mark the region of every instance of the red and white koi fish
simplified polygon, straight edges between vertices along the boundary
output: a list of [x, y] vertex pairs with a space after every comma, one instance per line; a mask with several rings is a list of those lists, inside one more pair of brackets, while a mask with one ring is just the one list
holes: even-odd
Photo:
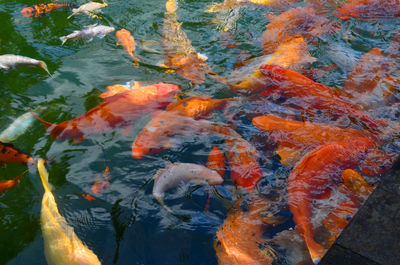
[[75, 7], [75, 4], [71, 3], [48, 3], [44, 4], [39, 4], [28, 7], [23, 8], [20, 12], [23, 16], [28, 17], [39, 17], [46, 14], [58, 9], [69, 8]]
[[372, 19], [383, 19], [388, 18], [388, 19], [400, 16], [400, 0], [348, 0], [340, 7], [334, 7], [338, 10], [334, 14], [339, 18], [343, 20], [347, 20], [351, 18]]

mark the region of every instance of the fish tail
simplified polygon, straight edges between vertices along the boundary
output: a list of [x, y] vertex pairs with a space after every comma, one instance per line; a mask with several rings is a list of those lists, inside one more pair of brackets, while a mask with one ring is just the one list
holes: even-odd
[[59, 38], [62, 42], [61, 46], [62, 44], [63, 46], [68, 39], [66, 36], [61, 37]]
[[29, 170], [28, 169], [26, 170], [16, 177], [14, 178], [14, 182], [17, 182], [19, 184], [20, 181], [19, 181]]
[[172, 209], [167, 206], [161, 198], [157, 197], [156, 198], [156, 199], [163, 207], [164, 208], [169, 212], [172, 214], [174, 213]]
[[43, 69], [51, 76], [51, 73], [50, 73], [46, 64], [44, 61], [39, 61], [39, 66]]
[[39, 159], [38, 164], [37, 163], [38, 170], [45, 192], [51, 192], [50, 183], [49, 185], [48, 178], [48, 173], [44, 165], [44, 159]]
[[44, 125], [46, 129], [47, 129], [53, 126], [55, 126], [57, 125], [46, 121], [45, 121], [37, 115], [34, 111], [30, 110], [29, 111], [30, 113]]

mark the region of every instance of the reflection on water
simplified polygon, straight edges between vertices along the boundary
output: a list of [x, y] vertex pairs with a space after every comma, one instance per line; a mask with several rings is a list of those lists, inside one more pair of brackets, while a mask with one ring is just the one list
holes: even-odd
[[[42, 70], [23, 66], [8, 72], [0, 71], [0, 131], [4, 130], [19, 116], [38, 107], [47, 107], [39, 116], [45, 121], [69, 126], [77, 132], [76, 117], [84, 117], [88, 131], [74, 135], [63, 128], [64, 136], [58, 138], [37, 121], [12, 144], [32, 156], [49, 158], [48, 170], [58, 208], [80, 239], [106, 264], [231, 264], [245, 262], [264, 264], [311, 264], [310, 253], [317, 259], [332, 242], [379, 180], [378, 176], [388, 168], [398, 153], [398, 99], [398, 27], [398, 6], [388, 13], [389, 3], [383, 9], [391, 18], [382, 19], [381, 8], [371, 13], [351, 13], [349, 6], [342, 6], [342, 15], [335, 14], [331, 1], [273, 1], [271, 7], [262, 1], [225, 1], [220, 11], [209, 12], [212, 1], [177, 1], [178, 8], [166, 11], [164, 1], [133, 1], [109, 0], [100, 17], [78, 16], [67, 19], [72, 11], [62, 8], [40, 17], [24, 17], [19, 11], [40, 1], [0, 0], [0, 54], [17, 54], [45, 61], [53, 76], [48, 76]], [[35, 166], [29, 165], [29, 175], [22, 178], [20, 184], [0, 195], [0, 264], [46, 264], [40, 227], [40, 210], [43, 191]], [[167, 212], [153, 197], [153, 177], [159, 169], [167, 167], [172, 163], [193, 163], [206, 166], [214, 146], [225, 152], [226, 165], [223, 185], [211, 188], [199, 185], [182, 185], [166, 192], [164, 202], [174, 213]], [[206, 107], [200, 104], [170, 105], [168, 112], [160, 112], [174, 97], [176, 91], [158, 99], [156, 106], [149, 105], [131, 90], [109, 97], [105, 101], [115, 103], [114, 109], [105, 111], [102, 95], [108, 86], [143, 80], [139, 86], [160, 83], [177, 84], [185, 96], [194, 99], [230, 99], [217, 106]], [[68, 41], [63, 47], [59, 38], [95, 23], [131, 31], [137, 46], [133, 53], [140, 63], [134, 65], [130, 56], [119, 46], [113, 32], [102, 39]], [[311, 166], [314, 171], [321, 170], [333, 178], [319, 178], [318, 189], [296, 189], [289, 179], [301, 179], [304, 186], [316, 184], [308, 180], [304, 157], [319, 160]], [[0, 168], [1, 180], [12, 179], [27, 168], [21, 165], [7, 164]], [[356, 155], [349, 154], [341, 148], [356, 136], [373, 138], [374, 144], [358, 138]], [[280, 80], [275, 68], [259, 67], [262, 63], [273, 63], [305, 75], [295, 79], [293, 72], [286, 72]], [[324, 162], [335, 164], [335, 158], [343, 160], [342, 173], [325, 166]], [[121, 96], [131, 103], [145, 102], [146, 111], [120, 101]], [[93, 192], [98, 177], [108, 184]], [[236, 185], [255, 191], [253, 195], [237, 191]], [[127, 113], [107, 124], [98, 122], [111, 121], [110, 114]], [[362, 144], [374, 146], [374, 151], [364, 153]], [[95, 108], [102, 108], [99, 114], [84, 114]], [[299, 216], [305, 213], [310, 220], [303, 221]], [[346, 18], [357, 15], [368, 19]], [[320, 127], [314, 123], [330, 123]], [[71, 140], [83, 136], [87, 139]]]

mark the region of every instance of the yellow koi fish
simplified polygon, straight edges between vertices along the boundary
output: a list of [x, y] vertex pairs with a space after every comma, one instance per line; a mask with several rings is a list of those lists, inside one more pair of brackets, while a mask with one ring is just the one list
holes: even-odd
[[41, 217], [41, 225], [44, 241], [45, 254], [48, 265], [83, 265], [81, 264], [94, 265], [101, 264], [98, 258], [77, 236], [74, 232], [73, 228], [68, 225], [64, 217], [59, 213], [55, 199], [50, 189], [50, 186], [48, 182], [48, 174], [46, 169], [44, 166], [44, 160], [40, 159], [38, 162], [38, 169], [45, 192], [42, 200]]

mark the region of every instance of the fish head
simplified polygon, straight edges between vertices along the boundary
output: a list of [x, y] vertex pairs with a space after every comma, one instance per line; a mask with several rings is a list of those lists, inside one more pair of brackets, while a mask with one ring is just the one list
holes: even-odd
[[123, 38], [123, 37], [131, 35], [129, 31], [123, 28], [123, 29], [117, 31], [116, 34], [116, 38], [119, 39]]
[[36, 9], [33, 7], [27, 7], [23, 8], [20, 12], [24, 17], [32, 17], [36, 15]]

